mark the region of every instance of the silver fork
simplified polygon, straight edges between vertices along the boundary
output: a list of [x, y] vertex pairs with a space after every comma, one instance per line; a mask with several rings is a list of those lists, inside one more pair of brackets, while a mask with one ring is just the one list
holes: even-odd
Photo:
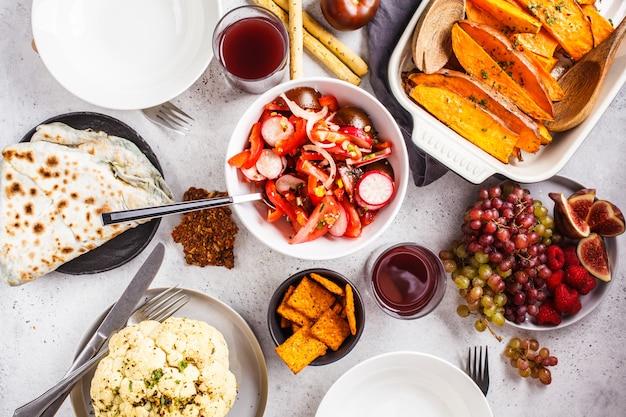
[[472, 348], [469, 348], [468, 355], [467, 367], [466, 371], [472, 380], [476, 383], [486, 397], [489, 387], [489, 377], [488, 354], [488, 349], [486, 345], [483, 359], [483, 349], [481, 345], [480, 347], [474, 347], [472, 356]]
[[190, 132], [194, 119], [182, 110], [170, 102], [169, 101], [156, 106], [144, 109], [142, 111], [150, 120], [159, 125], [175, 131], [176, 132], [185, 135]]
[[[34, 400], [16, 409], [12, 417], [38, 417], [58, 398], [72, 388], [76, 382], [94, 366], [108, 353], [108, 343], [97, 354], [84, 364], [68, 374], [55, 385], [43, 394]], [[154, 320], [162, 322], [174, 314], [189, 302], [189, 297], [184, 293], [182, 289], [178, 289], [174, 286], [163, 291], [149, 299], [133, 313], [127, 322], [127, 325], [135, 324], [145, 320]]]

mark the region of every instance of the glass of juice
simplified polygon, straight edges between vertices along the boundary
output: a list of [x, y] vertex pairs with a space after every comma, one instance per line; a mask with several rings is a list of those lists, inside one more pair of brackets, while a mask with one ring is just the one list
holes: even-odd
[[426, 247], [410, 242], [381, 246], [372, 253], [365, 265], [365, 276], [368, 292], [383, 311], [393, 317], [403, 319], [414, 319], [422, 317], [430, 313], [436, 308], [443, 298], [446, 286], [446, 275], [444, 267], [441, 261], [435, 253]]
[[221, 18], [214, 31], [213, 38], [213, 50], [216, 58], [232, 85], [244, 91], [256, 94], [264, 92], [283, 81], [287, 72], [287, 62], [289, 43], [288, 34], [284, 24], [277, 16], [267, 9], [256, 6], [241, 6], [230, 11]]

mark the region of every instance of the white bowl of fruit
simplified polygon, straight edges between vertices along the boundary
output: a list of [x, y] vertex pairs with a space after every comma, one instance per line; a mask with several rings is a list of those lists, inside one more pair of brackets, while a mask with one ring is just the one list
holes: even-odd
[[407, 151], [400, 129], [392, 116], [376, 98], [364, 90], [342, 81], [329, 78], [304, 78], [286, 82], [260, 95], [241, 117], [230, 139], [225, 164], [227, 190], [231, 196], [244, 195], [259, 192], [264, 193], [273, 207], [260, 202], [236, 204], [234, 211], [246, 228], [261, 241], [278, 252], [301, 259], [320, 260], [337, 258], [351, 254], [365, 247], [381, 235], [394, 219], [404, 199], [410, 176]]
[[616, 236], [624, 232], [624, 219], [619, 209], [596, 194], [596, 189], [584, 188], [581, 184], [564, 177], [557, 176], [541, 183], [525, 184], [504, 183], [481, 188], [475, 202], [466, 210], [462, 223], [463, 236], [448, 249], [441, 251], [440, 255], [462, 298], [457, 310], [460, 316], [476, 318], [474, 324], [478, 331], [489, 329], [496, 334], [496, 328], [506, 323], [523, 329], [546, 330], [568, 326], [581, 320], [592, 312], [610, 291], [617, 268], [618, 252]]

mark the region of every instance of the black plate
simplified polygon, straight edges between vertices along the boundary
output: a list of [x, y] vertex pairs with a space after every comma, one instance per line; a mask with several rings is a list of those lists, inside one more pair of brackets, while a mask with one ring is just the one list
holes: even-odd
[[[141, 253], [154, 236], [160, 223], [160, 217], [128, 230], [97, 248], [86, 253], [58, 267], [56, 271], [72, 275], [93, 274], [114, 269], [128, 262]], [[110, 135], [117, 136], [130, 140], [141, 150], [162, 175], [162, 169], [154, 153], [150, 147], [136, 131], [124, 123], [107, 115], [90, 112], [77, 112], [55, 116], [39, 124], [45, 124], [55, 122], [60, 122], [79, 130], [88, 129], [103, 131]], [[29, 142], [36, 130], [36, 126], [26, 134], [20, 142]]]

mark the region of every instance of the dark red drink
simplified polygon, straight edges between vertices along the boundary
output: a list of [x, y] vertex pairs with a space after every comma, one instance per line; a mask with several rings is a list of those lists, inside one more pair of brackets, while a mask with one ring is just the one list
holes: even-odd
[[250, 80], [263, 78], [271, 74], [283, 64], [286, 54], [286, 46], [284, 37], [272, 21], [263, 17], [253, 17], [239, 20], [226, 28], [223, 33], [220, 48], [223, 63], [229, 73], [237, 77]]
[[404, 318], [415, 318], [427, 313], [439, 303], [445, 287], [445, 273], [438, 258], [430, 251], [417, 245], [407, 244], [401, 244], [392, 247], [383, 252], [374, 263], [372, 270], [372, 288], [375, 297], [386, 312], [394, 316]]

